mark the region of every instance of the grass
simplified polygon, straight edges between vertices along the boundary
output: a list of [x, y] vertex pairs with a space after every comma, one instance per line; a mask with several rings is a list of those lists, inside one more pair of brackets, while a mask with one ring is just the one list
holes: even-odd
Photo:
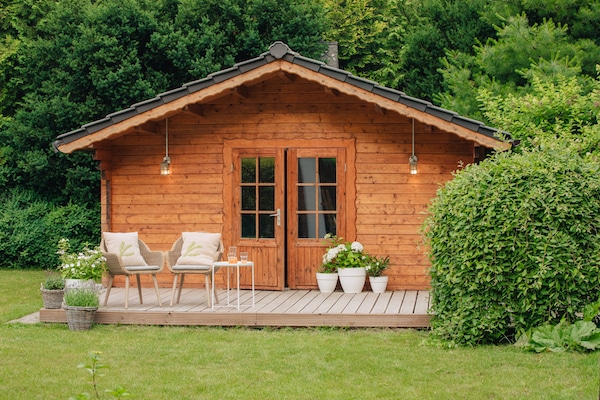
[[5, 322], [37, 310], [42, 304], [39, 287], [44, 277], [42, 272], [0, 271], [0, 292], [3, 296], [0, 305], [0, 398], [21, 399], [66, 399], [84, 391], [91, 392], [88, 375], [76, 365], [87, 362], [89, 351], [102, 351], [102, 363], [109, 366], [98, 380], [101, 391], [122, 385], [137, 399], [353, 399], [376, 398], [439, 399], [599, 399], [599, 354], [530, 354], [512, 346], [483, 346], [475, 348], [442, 349], [424, 344], [428, 334], [424, 331], [380, 329], [265, 329], [185, 327], [116, 326], [96, 325], [89, 332], [70, 332], [65, 324], [14, 324]]

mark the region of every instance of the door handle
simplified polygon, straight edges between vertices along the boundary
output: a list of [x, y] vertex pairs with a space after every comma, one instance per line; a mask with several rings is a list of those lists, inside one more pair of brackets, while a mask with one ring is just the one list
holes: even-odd
[[280, 209], [278, 208], [276, 213], [275, 214], [271, 214], [268, 216], [273, 217], [277, 217], [276, 223], [278, 227], [279, 226], [281, 225], [281, 220]]

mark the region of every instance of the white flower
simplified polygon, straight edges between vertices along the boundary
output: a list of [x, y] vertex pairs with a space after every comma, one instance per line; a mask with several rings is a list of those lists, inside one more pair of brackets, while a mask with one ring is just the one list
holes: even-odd
[[356, 252], [361, 252], [364, 250], [364, 246], [361, 243], [357, 242], [352, 242], [351, 247], [352, 250]]

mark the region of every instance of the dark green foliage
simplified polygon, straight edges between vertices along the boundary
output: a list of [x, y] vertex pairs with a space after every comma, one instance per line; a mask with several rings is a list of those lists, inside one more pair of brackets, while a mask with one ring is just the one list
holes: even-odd
[[462, 344], [495, 343], [505, 340], [513, 340], [513, 335], [533, 327], [557, 323], [563, 319], [572, 322], [585, 306], [597, 299], [600, 280], [600, 166], [591, 158], [557, 146], [543, 151], [525, 151], [521, 154], [500, 154], [477, 165], [468, 166], [442, 188], [430, 208], [430, 215], [424, 226], [426, 239], [430, 247], [433, 325], [433, 331], [441, 337]]
[[71, 203], [64, 206], [56, 206], [48, 202], [37, 200], [34, 193], [16, 190], [2, 196], [0, 208], [0, 253], [2, 257], [2, 266], [6, 268], [19, 269], [44, 269], [53, 270], [58, 267], [59, 261], [56, 253], [58, 240], [63, 237], [71, 239], [74, 249], [81, 249], [85, 242], [98, 243], [100, 235], [100, 213], [99, 206], [92, 207]]

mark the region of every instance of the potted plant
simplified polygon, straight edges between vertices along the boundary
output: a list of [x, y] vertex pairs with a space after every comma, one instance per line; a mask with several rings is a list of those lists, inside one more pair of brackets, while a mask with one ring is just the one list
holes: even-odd
[[368, 265], [364, 268], [366, 268], [366, 272], [369, 277], [371, 288], [374, 293], [381, 293], [385, 292], [387, 286], [388, 280], [388, 276], [383, 276], [382, 274], [385, 269], [389, 268], [390, 261], [389, 256], [383, 257], [371, 256]]
[[94, 285], [93, 285], [74, 288], [66, 292], [64, 296], [64, 308], [66, 313], [68, 326], [70, 330], [87, 330], [92, 327], [96, 312], [99, 306], [99, 302], [98, 293]]
[[42, 296], [44, 308], [49, 309], [60, 309], [63, 301], [65, 283], [64, 279], [60, 276], [54, 274], [50, 274], [42, 284], [40, 289]]
[[364, 252], [364, 246], [360, 243], [356, 241], [352, 242], [343, 242], [343, 238], [328, 233], [324, 238], [330, 240], [331, 244], [327, 251], [323, 257], [323, 266], [333, 267], [337, 270], [341, 286], [345, 293], [358, 293], [362, 291], [366, 278], [366, 271], [365, 267], [369, 259], [368, 253]]
[[323, 257], [323, 261], [320, 266], [316, 274], [317, 281], [320, 292], [325, 293], [332, 293], [335, 289], [337, 285], [338, 278], [337, 267], [333, 262], [327, 260], [327, 253]]
[[61, 263], [58, 269], [62, 276], [66, 280], [64, 289], [68, 292], [71, 288], [81, 286], [83, 282], [87, 281], [100, 282], [106, 269], [106, 261], [99, 247], [90, 248], [89, 244], [85, 244], [83, 250], [79, 252], [72, 252], [69, 239], [63, 238], [58, 242], [58, 249], [57, 253]]

